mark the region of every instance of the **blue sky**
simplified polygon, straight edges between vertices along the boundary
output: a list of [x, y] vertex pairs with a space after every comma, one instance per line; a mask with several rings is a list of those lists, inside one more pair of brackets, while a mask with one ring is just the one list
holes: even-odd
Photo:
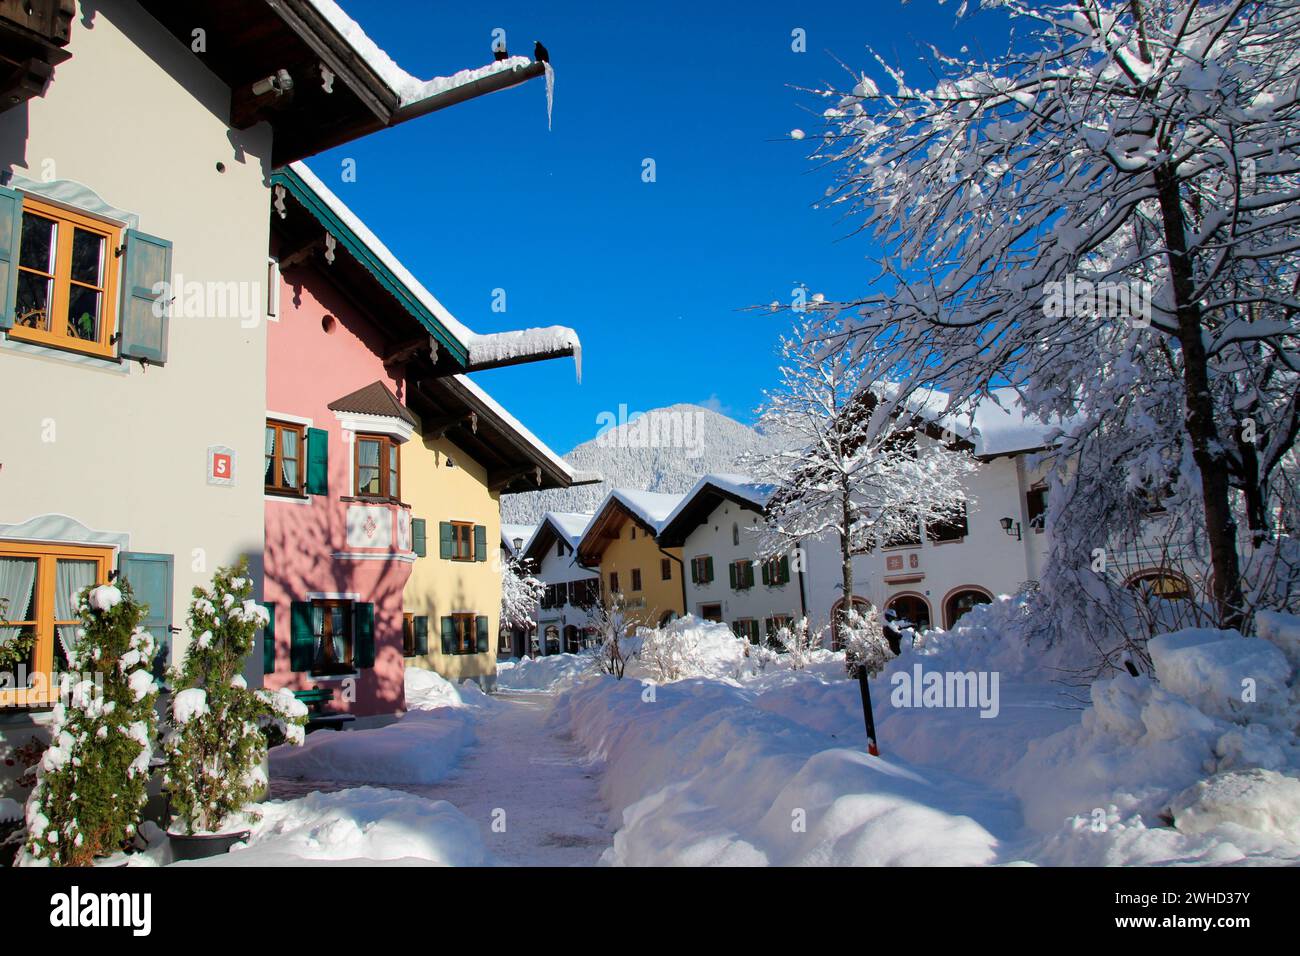
[[[856, 3], [668, 2], [633, 4], [525, 3], [432, 4], [415, 0], [342, 0], [342, 5], [405, 70], [424, 79], [487, 63], [493, 28], [506, 29], [510, 52], [531, 55], [535, 38], [548, 45], [556, 72], [554, 127], [548, 133], [542, 80], [450, 108], [313, 158], [308, 163], [459, 319], [479, 332], [562, 323], [577, 329], [584, 343], [582, 383], [576, 383], [572, 362], [552, 361], [476, 374], [475, 379], [560, 453], [596, 435], [598, 414], [696, 401], [750, 423], [763, 390], [774, 385], [776, 338], [789, 327], [789, 315], [743, 311], [750, 305], [788, 299], [798, 282], [833, 297], [863, 292], [873, 249], [831, 211], [812, 208], [832, 180], [808, 160], [809, 143], [790, 140], [791, 128], [813, 129], [826, 102], [794, 88], [847, 84], [841, 61], [858, 70], [870, 66], [869, 44], [920, 81], [920, 41], [952, 50], [990, 36], [994, 54], [1006, 34], [999, 14], [976, 12], [955, 26], [956, 0], [870, 0]], [[356, 182], [341, 182], [343, 159], [356, 160]], [[794, 29], [806, 31], [807, 53], [791, 50]], [[493, 289], [505, 289], [507, 311], [493, 312]], [[644, 159], [655, 161], [656, 182], [642, 182]]]

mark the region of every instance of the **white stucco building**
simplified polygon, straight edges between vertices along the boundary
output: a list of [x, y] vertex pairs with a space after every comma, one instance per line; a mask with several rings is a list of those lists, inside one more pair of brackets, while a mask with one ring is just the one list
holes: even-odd
[[546, 590], [536, 613], [536, 627], [532, 633], [530, 646], [515, 652], [535, 655], [578, 651], [590, 641], [589, 629], [592, 621], [592, 609], [600, 602], [600, 578], [598, 573], [576, 563], [576, 548], [593, 516], [582, 513], [548, 512], [524, 544], [521, 553], [528, 562], [534, 576], [545, 584]]

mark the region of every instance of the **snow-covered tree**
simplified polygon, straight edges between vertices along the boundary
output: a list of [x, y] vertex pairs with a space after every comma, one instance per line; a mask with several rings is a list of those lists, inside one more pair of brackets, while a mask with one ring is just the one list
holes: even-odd
[[825, 634], [823, 628], [813, 628], [806, 616], [802, 617], [789, 625], [778, 628], [774, 637], [774, 643], [786, 654], [786, 660], [791, 668], [797, 670], [807, 667], [812, 661], [813, 652], [823, 646]]
[[885, 637], [878, 610], [871, 606], [864, 611], [855, 606], [846, 616], [841, 631], [847, 657], [865, 670], [866, 677], [870, 678], [879, 674], [894, 656]]
[[921, 424], [913, 415], [899, 415], [872, 390], [867, 388], [850, 355], [843, 351], [826, 354], [814, 342], [813, 329], [801, 324], [791, 337], [781, 339], [780, 387], [768, 393], [759, 420], [764, 430], [783, 439], [773, 453], [747, 456], [743, 464], [755, 478], [775, 487], [766, 505], [763, 550], [774, 553], [807, 540], [833, 536], [839, 545], [843, 614], [853, 605], [853, 556], [890, 542], [919, 536], [922, 521], [932, 524], [958, 519], [963, 514], [967, 497], [962, 479], [976, 467], [970, 455], [918, 434]]
[[53, 709], [51, 744], [42, 756], [26, 807], [27, 835], [23, 863], [84, 866], [112, 852], [135, 835], [146, 800], [146, 787], [156, 731], [155, 702], [157, 691], [150, 669], [156, 647], [152, 635], [140, 626], [148, 609], [135, 600], [128, 581], [84, 589], [74, 598], [79, 620], [74, 646], [68, 648], [71, 669], [60, 676], [60, 701]]
[[545, 584], [532, 575], [530, 564], [526, 559], [519, 556], [512, 556], [502, 564], [502, 600], [500, 618], [501, 629], [532, 626], [534, 615], [545, 591]]
[[[1290, 0], [1088, 0], [1042, 5], [1000, 2], [1033, 36], [994, 61], [934, 53], [939, 80], [918, 88], [881, 60], [892, 89], [884, 92], [864, 73], [847, 94], [823, 91], [834, 100], [818, 154], [841, 174], [828, 199], [846, 208], [883, 247], [874, 290], [853, 302], [821, 307], [820, 340], [859, 361], [864, 378], [898, 383], [890, 401], [902, 404], [915, 389], [938, 386], [952, 393], [955, 408], [968, 407], [993, 385], [1008, 381], [1020, 389], [1028, 411], [1073, 422], [1057, 461], [1078, 461], [1120, 435], [1125, 453], [1104, 449], [1111, 480], [1092, 487], [1105, 497], [1089, 514], [1122, 517], [1127, 507], [1118, 498], [1160, 495], [1195, 504], [1213, 570], [1214, 598], [1222, 625], [1240, 624], [1243, 601], [1236, 526], [1243, 514], [1257, 543], [1269, 536], [1273, 485], [1300, 426], [1297, 392], [1300, 237], [1300, 7]], [[1056, 511], [1057, 532], [1077, 536], [1077, 550], [1105, 546], [1117, 525], [1086, 523]]]
[[192, 638], [183, 664], [173, 676], [174, 694], [171, 707], [172, 728], [164, 742], [167, 765], [165, 778], [177, 823], [188, 833], [217, 833], [255, 800], [267, 782], [263, 766], [268, 742], [263, 728], [272, 727], [291, 744], [303, 743], [307, 710], [286, 688], [276, 692], [250, 690], [241, 670], [255, 643], [256, 631], [268, 625], [269, 613], [252, 598], [253, 584], [245, 559], [236, 567], [217, 570], [211, 590], [195, 587], [188, 622]]
[[628, 623], [623, 611], [621, 595], [615, 595], [596, 606], [592, 611], [591, 625], [595, 630], [599, 643], [593, 660], [596, 671], [612, 676], [619, 680], [623, 678], [630, 654], [626, 646]]

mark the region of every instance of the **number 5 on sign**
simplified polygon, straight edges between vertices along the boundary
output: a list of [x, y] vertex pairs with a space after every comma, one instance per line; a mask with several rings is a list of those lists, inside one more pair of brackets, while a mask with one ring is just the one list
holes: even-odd
[[227, 446], [209, 446], [207, 453], [207, 483], [217, 485], [234, 485], [235, 451]]

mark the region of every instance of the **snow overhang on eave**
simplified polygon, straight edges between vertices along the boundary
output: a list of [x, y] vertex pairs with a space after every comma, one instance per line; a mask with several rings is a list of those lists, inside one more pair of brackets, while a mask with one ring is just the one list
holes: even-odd
[[274, 215], [287, 215], [277, 190], [283, 189], [316, 220], [324, 234], [362, 265], [428, 333], [428, 337], [401, 344], [390, 359], [407, 361], [419, 357], [428, 359], [427, 375], [444, 376], [571, 356], [581, 377], [581, 341], [572, 328], [559, 326], [481, 334], [464, 326], [410, 273], [376, 235], [303, 163], [295, 163], [271, 174]]

